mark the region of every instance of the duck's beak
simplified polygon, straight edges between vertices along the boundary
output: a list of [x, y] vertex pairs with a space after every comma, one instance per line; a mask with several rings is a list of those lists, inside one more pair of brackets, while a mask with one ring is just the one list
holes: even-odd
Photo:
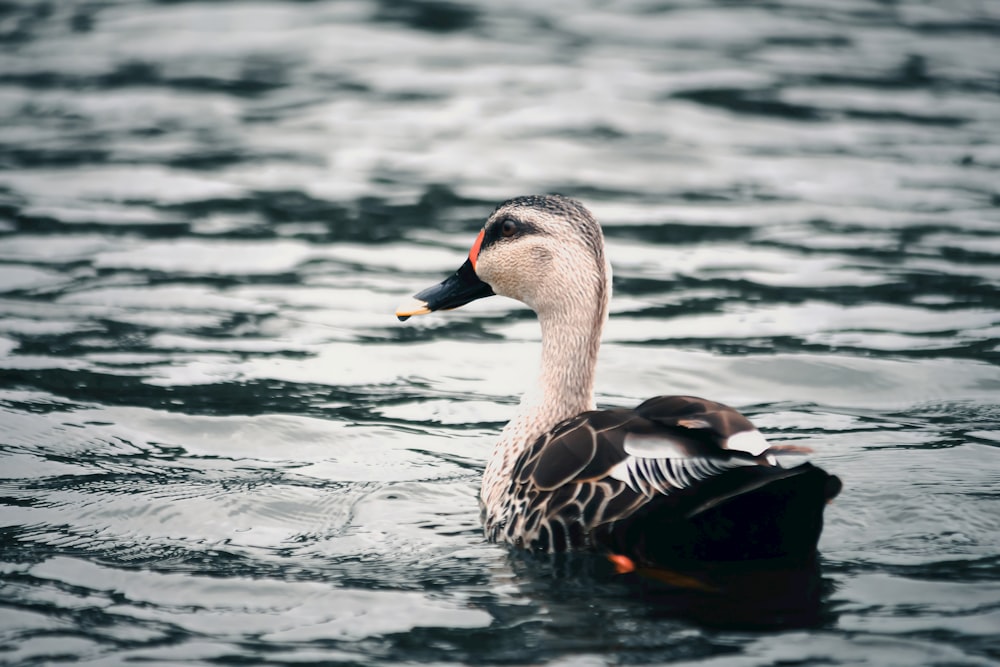
[[493, 295], [494, 293], [491, 287], [477, 277], [472, 259], [467, 259], [463, 265], [453, 274], [443, 281], [416, 294], [412, 300], [399, 306], [395, 312], [400, 321], [406, 321], [410, 316], [425, 314], [433, 311], [457, 308], [477, 299]]

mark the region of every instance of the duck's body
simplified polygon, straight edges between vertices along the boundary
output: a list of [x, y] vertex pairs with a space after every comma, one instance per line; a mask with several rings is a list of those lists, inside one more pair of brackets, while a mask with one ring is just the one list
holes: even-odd
[[824, 504], [839, 492], [840, 480], [807, 463], [787, 469], [777, 465], [772, 449], [750, 421], [728, 406], [694, 397], [664, 396], [649, 399], [634, 409], [594, 410], [593, 389], [597, 355], [610, 296], [610, 269], [604, 254], [603, 235], [594, 217], [579, 202], [560, 196], [533, 196], [510, 200], [496, 208], [470, 251], [469, 260], [449, 279], [416, 295], [414, 302], [396, 310], [400, 319], [434, 310], [454, 308], [493, 293], [522, 300], [538, 314], [542, 330], [542, 359], [538, 381], [525, 393], [516, 415], [504, 428], [486, 467], [481, 492], [486, 537], [545, 553], [589, 548], [627, 557], [629, 562], [650, 565], [692, 561], [808, 558], [814, 554], [821, 530]]
[[553, 552], [598, 548], [647, 564], [811, 557], [821, 532], [824, 503], [840, 489], [838, 480], [808, 463], [791, 468], [776, 466], [772, 456], [722, 448], [719, 428], [705, 419], [750, 423], [729, 407], [690, 396], [661, 396], [646, 401], [635, 409], [590, 410], [562, 423], [533, 442], [514, 460], [509, 477], [482, 491], [484, 522], [487, 538], [538, 551]]

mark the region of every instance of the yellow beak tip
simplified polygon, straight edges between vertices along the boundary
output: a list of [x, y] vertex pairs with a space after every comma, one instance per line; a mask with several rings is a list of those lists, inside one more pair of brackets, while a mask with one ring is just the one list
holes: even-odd
[[418, 299], [412, 299], [412, 300], [397, 307], [395, 314], [400, 321], [404, 321], [412, 316], [426, 314], [431, 312], [426, 302]]

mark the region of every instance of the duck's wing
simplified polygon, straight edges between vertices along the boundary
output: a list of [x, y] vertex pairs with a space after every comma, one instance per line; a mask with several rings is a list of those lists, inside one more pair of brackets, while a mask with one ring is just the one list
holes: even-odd
[[[521, 483], [531, 482], [541, 491], [552, 491], [564, 485], [614, 479], [625, 483], [632, 491], [648, 496], [681, 491], [733, 468], [771, 464], [763, 455], [768, 445], [749, 421], [733, 409], [721, 404], [689, 396], [651, 398], [633, 410], [607, 410], [586, 412], [565, 422], [535, 444], [519, 472]], [[752, 437], [760, 440], [752, 447], [731, 447], [734, 440], [743, 446]]]
[[505, 526], [508, 538], [548, 552], [583, 546], [593, 528], [625, 518], [656, 499], [668, 500], [673, 505], [680, 503], [708, 481], [735, 468], [768, 465], [761, 457], [722, 446], [725, 440], [705, 424], [720, 422], [714, 415], [724, 412], [719, 404], [704, 402], [712, 411], [694, 412], [686, 402], [683, 409], [667, 409], [671, 404], [661, 401], [659, 407], [648, 401], [638, 408], [590, 411], [567, 420], [536, 441], [515, 463], [509, 498], [515, 502], [514, 521]]
[[636, 413], [658, 424], [671, 428], [682, 429], [692, 437], [713, 442], [720, 448], [736, 451], [742, 451], [758, 457], [770, 448], [768, 443], [752, 422], [736, 410], [724, 404], [692, 396], [660, 396], [646, 400], [635, 409]]
[[[632, 410], [609, 410], [586, 412], [562, 423], [528, 449], [515, 466], [513, 490], [521, 500], [519, 519], [508, 526], [528, 546], [550, 552], [600, 544], [617, 553], [648, 554], [647, 560], [663, 560], [657, 555], [678, 547], [671, 534], [680, 537], [679, 527], [738, 496], [763, 496], [767, 502], [759, 503], [760, 513], [769, 512], [770, 492], [762, 488], [787, 478], [800, 477], [810, 470], [827, 475], [807, 464], [786, 470], [775, 465], [761, 436], [747, 419], [728, 406], [702, 399], [682, 396], [653, 398]], [[815, 486], [820, 480], [803, 478], [804, 486]], [[758, 501], [740, 499], [748, 508]], [[799, 480], [788, 485], [799, 487]]]

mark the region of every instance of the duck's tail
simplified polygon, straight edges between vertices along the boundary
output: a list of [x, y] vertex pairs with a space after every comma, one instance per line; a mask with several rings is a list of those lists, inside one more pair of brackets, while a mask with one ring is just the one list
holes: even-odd
[[792, 468], [766, 467], [762, 466], [737, 469], [720, 476], [680, 504], [653, 506], [632, 516], [617, 534], [612, 551], [634, 554], [640, 561], [653, 564], [763, 561], [801, 562], [814, 558], [823, 523], [823, 513], [827, 502], [838, 494], [842, 485], [838, 478], [811, 464], [805, 463]]

